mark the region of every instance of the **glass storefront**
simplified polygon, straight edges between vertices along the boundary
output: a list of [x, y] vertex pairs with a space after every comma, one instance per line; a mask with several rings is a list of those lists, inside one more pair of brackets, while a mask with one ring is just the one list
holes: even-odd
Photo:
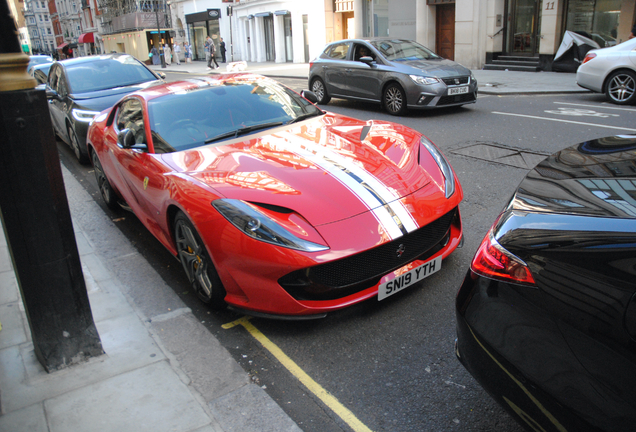
[[204, 46], [207, 35], [211, 37], [216, 47], [216, 58], [220, 59], [221, 55], [219, 46], [220, 40], [220, 27], [219, 25], [220, 9], [210, 9], [206, 12], [202, 12], [194, 14], [186, 15], [186, 20], [188, 29], [189, 41], [192, 47], [193, 60], [205, 60], [206, 58]]
[[617, 31], [621, 9], [622, 0], [569, 0], [567, 7], [566, 30], [574, 31], [595, 41], [602, 47], [612, 46], [616, 44]]

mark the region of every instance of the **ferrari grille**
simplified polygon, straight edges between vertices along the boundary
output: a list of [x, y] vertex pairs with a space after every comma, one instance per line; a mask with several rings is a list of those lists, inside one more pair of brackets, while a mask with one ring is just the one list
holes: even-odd
[[297, 300], [324, 300], [341, 298], [375, 285], [386, 274], [401, 267], [418, 258], [424, 259], [432, 255], [444, 246], [448, 240], [450, 225], [457, 213], [457, 208], [429, 224], [390, 242], [385, 243], [372, 249], [338, 260], [293, 272], [279, 279], [280, 285]]

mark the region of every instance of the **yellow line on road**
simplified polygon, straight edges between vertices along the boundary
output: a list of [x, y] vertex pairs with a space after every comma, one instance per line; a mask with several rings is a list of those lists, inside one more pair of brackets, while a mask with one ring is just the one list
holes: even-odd
[[266, 349], [305, 386], [356, 432], [372, 432], [369, 428], [356, 418], [354, 414], [344, 406], [332, 395], [309, 376], [275, 344], [270, 340], [249, 321], [249, 317], [243, 317], [235, 321], [224, 325], [221, 327], [227, 330], [238, 325], [242, 326]]

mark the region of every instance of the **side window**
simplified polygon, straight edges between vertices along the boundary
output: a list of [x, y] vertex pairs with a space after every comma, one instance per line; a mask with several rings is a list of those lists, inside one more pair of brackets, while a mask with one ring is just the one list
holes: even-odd
[[348, 43], [337, 43], [332, 45], [330, 49], [327, 54], [329, 58], [337, 60], [343, 60], [347, 58], [347, 54], [349, 50], [350, 44]]
[[370, 49], [366, 46], [362, 44], [356, 44], [354, 47], [354, 60], [358, 62], [360, 58], [365, 56], [372, 57], [375, 61], [375, 56]]
[[135, 144], [146, 143], [146, 139], [143, 116], [143, 110], [141, 102], [136, 98], [131, 98], [122, 103], [118, 110], [116, 120], [116, 125], [118, 132], [127, 129], [132, 131], [135, 137]]

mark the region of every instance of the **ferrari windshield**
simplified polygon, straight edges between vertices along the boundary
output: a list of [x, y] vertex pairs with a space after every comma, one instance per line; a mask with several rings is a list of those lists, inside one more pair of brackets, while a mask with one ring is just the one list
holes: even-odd
[[442, 59], [440, 57], [425, 47], [412, 41], [406, 40], [378, 40], [369, 42], [388, 60], [393, 61], [404, 61], [421, 60]]
[[172, 93], [149, 101], [148, 111], [155, 152], [163, 153], [183, 150], [251, 134], [306, 118], [323, 114], [322, 111], [294, 92], [270, 79], [237, 79], [213, 82], [185, 91]]
[[76, 94], [93, 92], [113, 88], [133, 85], [156, 80], [158, 79], [153, 73], [132, 56], [119, 56], [114, 58], [106, 56], [102, 56], [90, 61], [66, 64], [66, 68], [70, 89], [70, 93]]

